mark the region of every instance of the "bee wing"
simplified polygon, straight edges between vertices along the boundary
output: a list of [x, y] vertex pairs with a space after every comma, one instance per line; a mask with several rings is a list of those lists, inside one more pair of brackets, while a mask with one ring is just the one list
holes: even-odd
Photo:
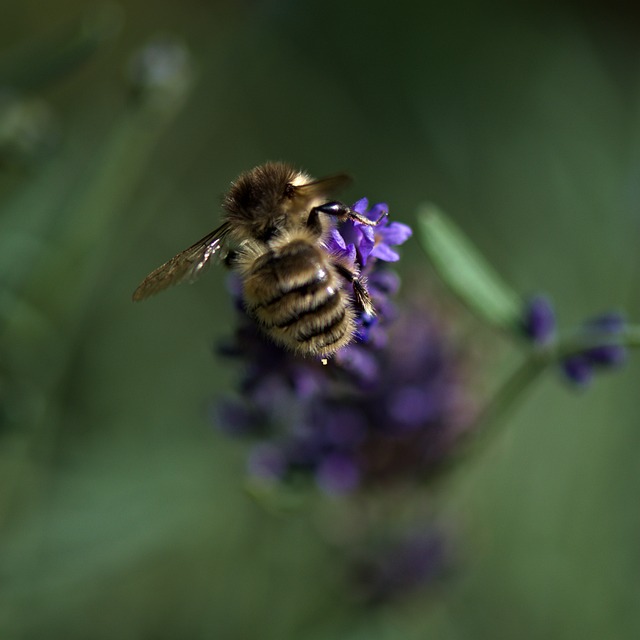
[[224, 241], [230, 229], [229, 223], [225, 222], [216, 229], [150, 273], [141, 283], [133, 293], [133, 301], [139, 301], [149, 297], [173, 285], [188, 281], [194, 281], [204, 270], [214, 255], [223, 247]]
[[338, 174], [336, 175], [323, 178], [304, 184], [295, 186], [296, 193], [306, 197], [321, 196], [327, 196], [335, 194], [348, 186], [352, 181], [351, 177], [346, 174]]

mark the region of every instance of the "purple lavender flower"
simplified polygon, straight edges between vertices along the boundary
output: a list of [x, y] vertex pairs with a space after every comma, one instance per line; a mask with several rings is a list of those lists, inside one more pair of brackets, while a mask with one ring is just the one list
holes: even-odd
[[[334, 229], [328, 241], [328, 249], [352, 260], [365, 278], [377, 312], [376, 317], [360, 314], [356, 341], [337, 352], [326, 367], [316, 360], [297, 357], [264, 338], [254, 323], [243, 313], [234, 341], [222, 350], [223, 354], [245, 362], [239, 400], [222, 405], [217, 414], [226, 432], [259, 437], [259, 443], [252, 453], [249, 471], [255, 477], [281, 478], [308, 477], [326, 494], [339, 495], [396, 479], [428, 475], [441, 463], [470, 420], [470, 405], [462, 358], [452, 346], [445, 328], [434, 315], [419, 304], [400, 312], [391, 300], [399, 288], [399, 278], [385, 264], [399, 259], [394, 247], [408, 239], [412, 231], [405, 225], [385, 220], [374, 228], [349, 220]], [[383, 203], [369, 209], [365, 198], [353, 206], [360, 214], [376, 221], [387, 208]]]
[[[244, 365], [237, 398], [218, 404], [217, 421], [226, 433], [253, 439], [246, 470], [253, 482], [272, 490], [274, 484], [311, 485], [332, 498], [355, 493], [361, 496], [370, 488], [394, 489], [407, 483], [417, 484], [441, 468], [462, 434], [472, 423], [475, 411], [469, 392], [466, 358], [454, 345], [448, 326], [422, 301], [400, 308], [393, 302], [401, 281], [388, 265], [398, 259], [396, 248], [412, 234], [408, 226], [384, 220], [374, 228], [352, 221], [341, 223], [327, 239], [327, 249], [352, 262], [365, 280], [377, 315], [358, 314], [355, 341], [336, 352], [325, 367], [319, 359], [300, 358], [269, 341], [238, 304], [239, 322], [234, 338], [220, 349], [221, 354]], [[364, 523], [364, 538], [342, 545], [348, 564], [353, 567], [359, 593], [366, 603], [377, 604], [402, 597], [438, 579], [449, 560], [445, 536], [431, 526], [412, 533], [396, 532], [383, 545], [366, 543], [373, 523]], [[364, 199], [353, 205], [358, 213], [376, 221], [387, 208], [383, 203], [370, 208]], [[241, 292], [232, 284], [237, 301]], [[401, 492], [410, 500], [414, 492]]]
[[[602, 337], [608, 340], [603, 344], [587, 348], [582, 351], [563, 358], [560, 363], [560, 368], [567, 380], [579, 387], [584, 388], [589, 386], [597, 370], [604, 370], [619, 367], [626, 361], [627, 349], [621, 345], [609, 342], [612, 336], [620, 333], [625, 328], [625, 318], [618, 312], [608, 312], [587, 320], [582, 325], [582, 330], [586, 338]], [[553, 342], [556, 331], [556, 321], [555, 312], [551, 302], [546, 296], [539, 295], [534, 297], [528, 302], [523, 315], [523, 328], [525, 333], [536, 346], [544, 347]]]

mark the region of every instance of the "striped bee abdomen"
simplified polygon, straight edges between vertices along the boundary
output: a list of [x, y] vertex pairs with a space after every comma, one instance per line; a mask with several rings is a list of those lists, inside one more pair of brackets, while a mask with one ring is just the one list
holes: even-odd
[[353, 312], [350, 301], [343, 289], [343, 281], [323, 252], [312, 244], [304, 240], [295, 240], [263, 255], [255, 261], [244, 282], [244, 299], [249, 313], [274, 341], [303, 355], [329, 355], [351, 341], [355, 329]]

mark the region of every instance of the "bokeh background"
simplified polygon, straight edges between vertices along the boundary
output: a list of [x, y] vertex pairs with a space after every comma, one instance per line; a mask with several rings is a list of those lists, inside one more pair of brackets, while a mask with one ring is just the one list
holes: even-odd
[[[0, 635], [3, 639], [330, 639], [637, 638], [640, 634], [640, 431], [638, 427], [638, 367], [633, 357], [623, 372], [603, 377], [587, 393], [577, 393], [549, 374], [510, 417], [503, 435], [441, 488], [440, 506], [456, 527], [460, 559], [453, 578], [393, 605], [365, 609], [351, 598], [340, 559], [321, 532], [331, 528], [332, 499], [317, 497], [311, 506], [289, 515], [267, 511], [244, 491], [244, 446], [217, 433], [210, 417], [212, 403], [235, 385], [236, 372], [213, 355], [213, 345], [229, 334], [235, 318], [219, 272], [140, 305], [130, 303], [131, 291], [148, 271], [216, 226], [221, 195], [238, 173], [271, 158], [288, 160], [319, 176], [347, 169], [357, 180], [347, 197], [387, 201], [395, 218], [411, 224], [421, 202], [434, 201], [461, 225], [510, 282], [524, 293], [545, 291], [554, 298], [562, 324], [568, 325], [604, 309], [625, 309], [632, 318], [640, 315], [638, 240], [640, 228], [640, 13], [622, 3], [534, 2], [341, 2], [141, 0], [91, 7], [78, 0], [0, 2], [0, 149], [3, 155], [0, 170]], [[190, 74], [179, 55], [160, 76], [167, 86], [131, 86], [131, 55], [154, 38], [174, 38], [191, 52]], [[415, 287], [429, 268], [415, 241], [404, 249], [403, 272]], [[491, 380], [497, 372], [479, 360], [479, 375]]]

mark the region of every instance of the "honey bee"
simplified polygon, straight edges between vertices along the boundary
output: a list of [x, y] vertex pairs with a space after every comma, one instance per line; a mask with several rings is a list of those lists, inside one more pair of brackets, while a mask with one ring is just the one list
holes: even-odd
[[232, 185], [223, 202], [224, 215], [222, 225], [150, 273], [135, 290], [132, 300], [140, 301], [172, 285], [197, 278], [217, 253], [225, 264], [237, 273], [242, 283], [242, 297], [247, 313], [273, 342], [303, 356], [319, 356], [325, 359], [354, 339], [357, 313], [362, 312], [373, 315], [375, 310], [364, 279], [352, 263], [327, 249], [327, 239], [336, 221], [352, 220], [374, 227], [386, 216], [386, 211], [377, 221], [371, 221], [341, 202], [331, 200], [330, 196], [350, 182], [348, 176], [341, 174], [317, 180], [285, 163], [271, 162], [242, 174]]

